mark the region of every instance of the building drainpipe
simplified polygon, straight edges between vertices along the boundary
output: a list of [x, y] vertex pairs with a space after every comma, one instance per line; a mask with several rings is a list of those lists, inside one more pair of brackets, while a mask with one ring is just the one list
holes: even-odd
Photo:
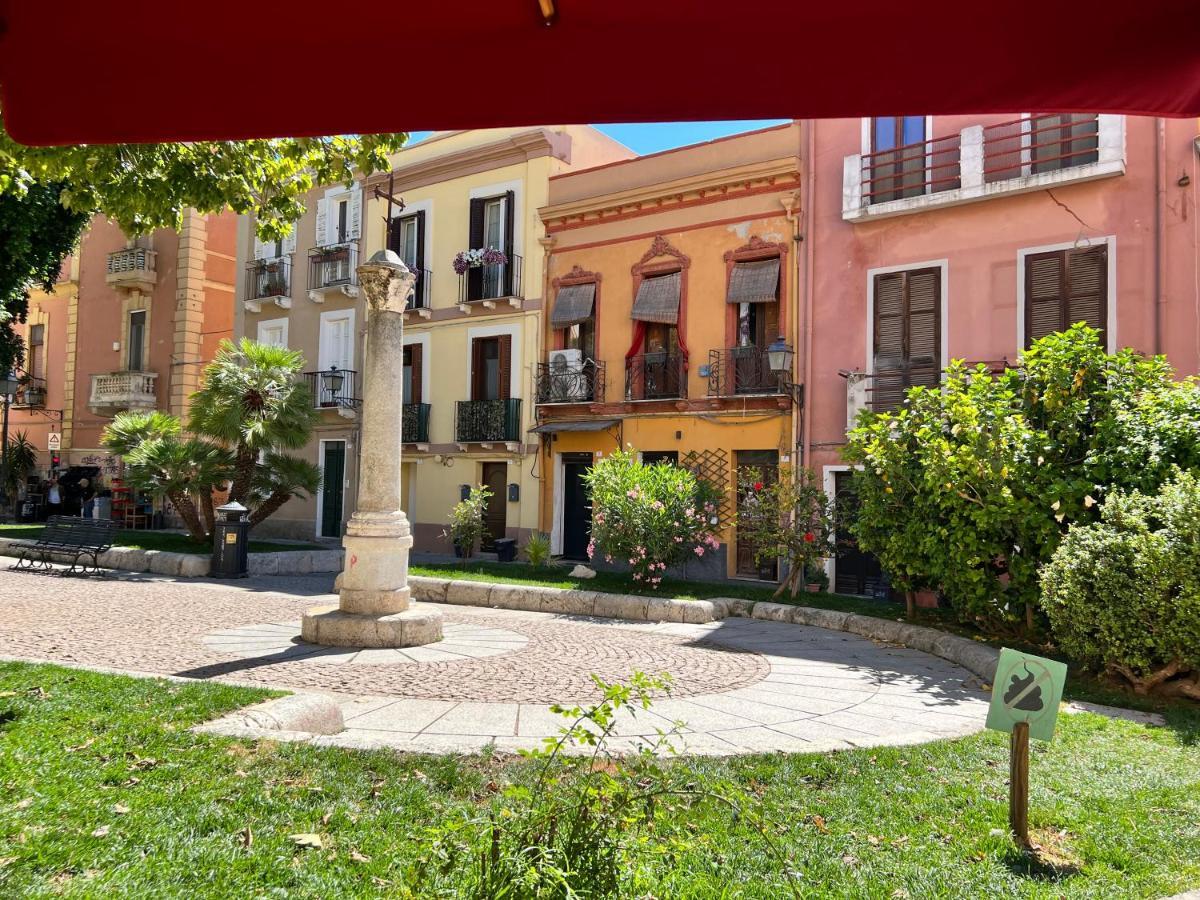
[[[536, 403], [537, 395], [536, 374], [540, 363], [545, 360], [548, 347], [547, 336], [551, 284], [550, 273], [551, 253], [555, 240], [553, 236], [544, 234], [537, 239], [542, 248], [542, 295], [541, 312], [538, 318], [537, 346], [532, 378], [533, 387], [530, 396], [533, 421], [537, 421]], [[538, 493], [538, 530], [549, 535], [554, 514], [553, 507], [552, 484], [548, 500], [546, 488], [549, 482], [545, 476], [551, 461], [551, 443], [539, 434], [535, 464], [541, 462], [542, 474], [535, 476], [541, 483]]]
[[806, 142], [806, 151], [803, 159], [805, 188], [802, 197], [802, 209], [805, 219], [804, 231], [800, 238], [805, 242], [805, 275], [803, 329], [804, 351], [804, 374], [803, 378], [806, 400], [806, 408], [802, 417], [801, 452], [800, 464], [807, 466], [810, 458], [811, 440], [811, 418], [810, 401], [814, 395], [812, 388], [813, 308], [815, 249], [811, 237], [814, 233], [815, 205], [815, 137], [816, 119], [810, 119], [805, 122]]
[[1154, 354], [1164, 353], [1163, 329], [1165, 316], [1165, 219], [1167, 164], [1165, 122], [1163, 117], [1155, 117], [1156, 153], [1155, 169], [1156, 181], [1155, 226], [1155, 295], [1154, 318]]

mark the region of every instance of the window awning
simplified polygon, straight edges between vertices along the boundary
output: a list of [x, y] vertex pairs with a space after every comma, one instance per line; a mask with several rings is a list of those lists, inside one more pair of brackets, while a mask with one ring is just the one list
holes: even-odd
[[595, 282], [564, 286], [558, 289], [550, 319], [550, 326], [556, 329], [569, 327], [591, 318], [593, 314], [595, 293]]
[[[328, 15], [327, 0], [292, 0], [287, 4], [208, 0], [200, 17], [192, 4], [138, 4], [115, 16], [112, 4], [83, 0], [6, 3], [0, 38], [0, 82], [5, 125], [16, 140], [34, 144], [215, 139], [515, 126], [563, 122], [628, 122], [884, 115], [1084, 111], [1200, 116], [1200, 23], [1193, 0], [1095, 0], [1086, 7], [1064, 0], [1040, 3], [1034, 15], [994, 15], [981, 29], [959, 0], [926, 0], [915, 15], [911, 5], [882, 0], [819, 4], [782, 0], [761, 0], [750, 10], [728, 2], [681, 0], [586, 2], [559, 0], [548, 27], [535, 0], [464, 0], [361, 7], [338, 31], [351, 38], [340, 53], [355, 73], [353, 90], [342, 77], [315, 77], [265, 103], [248, 63], [269, 51], [300, 66], [330, 58]], [[512, 78], [483, 102], [469, 102], [500, 48], [508, 60], [537, 59], [540, 71], [562, 73], [562, 78]], [[619, 49], [631, 34], [655, 51], [623, 54], [620, 66], [579, 65], [602, 50]], [[422, 89], [395, 99], [397, 54], [409, 71], [421, 73]], [[848, 64], [845, 48], [865, 27], [882, 38]], [[193, 76], [131, 80], [121, 58], [137, 59], [138, 72], [179, 72], [184, 65]], [[719, 35], [720, 65], [696, 65], [697, 54], [714, 43]], [[782, 52], [764, 52], [767, 34], [796, 36]], [[752, 72], [755, 89], [730, 72]], [[53, 43], [53, 65], [47, 65], [47, 38]]]
[[674, 272], [670, 274], [644, 277], [640, 284], [632, 307], [631, 318], [640, 321], [677, 325], [679, 316], [681, 272]]
[[565, 432], [596, 432], [606, 430], [618, 424], [620, 420], [616, 419], [590, 419], [588, 420], [547, 422], [530, 429], [530, 433], [543, 434]]
[[735, 262], [730, 278], [727, 295], [727, 303], [760, 303], [773, 302], [778, 299], [779, 272], [780, 260], [776, 257], [771, 259], [748, 262]]

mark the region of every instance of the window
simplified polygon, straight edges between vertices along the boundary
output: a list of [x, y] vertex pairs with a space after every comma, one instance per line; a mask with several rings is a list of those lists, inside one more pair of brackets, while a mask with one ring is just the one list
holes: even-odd
[[678, 465], [679, 456], [678, 451], [643, 451], [641, 455], [643, 465], [652, 465], [661, 463], [665, 463], [674, 466]]
[[1063, 114], [1031, 117], [1030, 124], [1031, 169], [1034, 174], [1060, 170], [1098, 161], [1099, 118], [1094, 114]]
[[409, 302], [409, 308], [428, 308], [427, 284], [424, 270], [425, 230], [425, 211], [418, 212], [394, 220], [389, 233], [389, 248], [393, 250], [417, 276], [412, 299]]
[[407, 404], [417, 404], [422, 402], [422, 344], [410, 344], [403, 347], [403, 394], [402, 403]]
[[503, 251], [508, 263], [471, 268], [466, 274], [466, 301], [492, 299], [514, 295], [514, 274], [517, 262], [514, 255], [514, 243], [515, 225], [514, 216], [515, 194], [509, 191], [504, 194], [485, 198], [473, 198], [470, 202], [469, 247], [473, 249], [490, 248]]
[[1083, 322], [1101, 331], [1102, 345], [1106, 345], [1108, 294], [1108, 246], [1104, 244], [1094, 247], [1065, 249], [1024, 256], [1025, 303], [1024, 316], [1024, 342], [1026, 347], [1036, 340], [1054, 332], [1064, 330], [1074, 323]]
[[567, 284], [558, 287], [550, 319], [550, 326], [557, 332], [563, 348], [580, 350], [584, 359], [593, 358], [595, 349], [595, 323], [594, 316], [597, 285], [593, 280], [579, 283]]
[[940, 381], [941, 271], [938, 267], [876, 274], [873, 281], [873, 376], [870, 387], [872, 407], [877, 410], [892, 410], [900, 405], [908, 388], [917, 385], [937, 385]]
[[288, 319], [275, 319], [258, 322], [257, 341], [262, 344], [279, 347], [286, 347], [288, 336]]
[[127, 347], [128, 371], [139, 372], [143, 370], [144, 362], [144, 346], [146, 326], [146, 310], [130, 312], [128, 323], [128, 334]]
[[509, 399], [511, 387], [511, 335], [502, 335], [494, 337], [475, 338], [472, 343], [472, 401]]
[[576, 323], [562, 330], [563, 338], [563, 346], [567, 349], [576, 349], [580, 351], [583, 360], [594, 359], [595, 328], [593, 319], [588, 319], [581, 322]]
[[484, 203], [484, 247], [501, 250], [505, 247], [504, 234], [505, 230], [504, 213], [505, 202], [503, 198], [493, 198]]
[[354, 318], [352, 310], [340, 311], [321, 314], [319, 352], [319, 367], [323, 372], [333, 368], [354, 370]]
[[876, 203], [916, 196], [925, 193], [927, 154], [926, 118], [922, 116], [890, 116], [872, 118], [870, 125], [870, 181], [869, 202]]
[[343, 243], [347, 241], [349, 236], [349, 199], [340, 199], [337, 204], [336, 243]]
[[32, 377], [38, 377], [39, 359], [44, 341], [45, 324], [34, 324], [29, 327], [27, 344], [28, 344], [26, 364], [27, 374]]
[[398, 232], [397, 239], [397, 253], [410, 269], [415, 269], [417, 260], [417, 245], [418, 239], [417, 216], [408, 216], [398, 220], [396, 227]]
[[766, 348], [779, 334], [779, 283], [780, 261], [778, 257], [759, 260], [735, 262], [731, 270], [727, 290], [727, 303], [736, 304], [737, 323], [736, 348]]

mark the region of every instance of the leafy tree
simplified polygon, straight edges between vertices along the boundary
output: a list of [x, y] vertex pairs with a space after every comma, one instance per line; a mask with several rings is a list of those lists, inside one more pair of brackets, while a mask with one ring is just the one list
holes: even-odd
[[783, 465], [772, 478], [752, 467], [740, 473], [738, 522], [739, 536], [754, 546], [756, 562], [760, 564], [782, 558], [790, 562], [789, 574], [776, 591], [775, 597], [789, 589], [793, 598], [801, 587], [807, 587], [808, 577], [817, 561], [831, 555], [834, 524], [829, 499], [817, 483], [813, 472], [805, 467], [794, 471]]
[[290, 499], [310, 497], [316, 494], [321, 484], [321, 474], [318, 468], [309, 462], [277, 452], [272, 451], [265, 454], [262, 464], [256, 467], [250, 493], [252, 511], [249, 517], [250, 527], [257, 525], [279, 509]]
[[26, 432], [22, 430], [9, 438], [7, 446], [6, 473], [6, 481], [2, 487], [7, 498], [15, 498], [28, 473], [37, 466], [37, 449], [29, 439]]
[[[853, 478], [862, 509], [851, 527], [862, 548], [877, 555], [895, 583], [909, 590], [940, 586], [960, 616], [996, 633], [1039, 630], [1039, 571], [1072, 523], [1094, 521], [1105, 495], [1114, 488], [1156, 485], [1165, 475], [1166, 456], [1195, 461], [1200, 453], [1200, 430], [1180, 427], [1163, 410], [1194, 413], [1200, 406], [1196, 382], [1173, 382], [1172, 371], [1163, 358], [1145, 359], [1130, 349], [1107, 355], [1095, 330], [1081, 324], [1039, 340], [1024, 354], [1019, 365], [996, 376], [952, 362], [939, 389], [914, 388], [896, 413], [865, 412], [850, 436], [845, 457], [864, 466]], [[1125, 445], [1136, 437], [1138, 453], [1125, 453]]]
[[51, 288], [62, 259], [75, 247], [88, 221], [99, 213], [115, 221], [129, 237], [163, 227], [178, 228], [187, 209], [216, 214], [227, 209], [255, 216], [260, 237], [271, 240], [285, 236], [303, 213], [305, 194], [318, 185], [348, 183], [356, 175], [365, 175], [388, 166], [389, 155], [402, 147], [407, 135], [399, 134], [234, 141], [175, 142], [156, 144], [80, 145], [26, 148], [9, 138], [0, 115], [0, 246], [5, 247], [0, 263], [0, 370], [6, 371], [20, 361], [21, 348], [10, 326], [24, 317], [29, 288], [36, 283]]
[[[238, 344], [223, 340], [212, 362], [205, 368], [201, 389], [193, 395], [189, 419], [189, 430], [230, 448], [235, 462], [229, 499], [252, 507], [260, 455], [270, 453], [278, 465], [286, 458], [278, 451], [303, 448], [308, 442], [318, 418], [308, 386], [298, 377], [304, 364], [300, 352], [243, 338]], [[272, 512], [297, 490], [319, 478], [319, 471], [311, 464], [295, 460], [288, 463], [290, 475], [299, 477], [301, 467], [312, 468], [304, 478], [283, 479], [274, 493], [260, 497], [263, 506], [273, 501]]]
[[451, 509], [449, 526], [443, 531], [443, 537], [451, 542], [456, 549], [456, 553], [465, 560], [474, 556], [475, 548], [485, 533], [484, 518], [487, 502], [494, 494], [484, 485], [470, 487], [469, 495], [461, 500]]
[[210, 441], [184, 435], [179, 418], [159, 411], [119, 413], [105, 430], [102, 440], [106, 449], [124, 458], [126, 480], [135, 489], [169, 501], [185, 524], [191, 537], [198, 541], [206, 541], [211, 531], [211, 516], [202, 517], [201, 511], [206, 505], [211, 512], [211, 496], [213, 489], [225, 483], [232, 469], [232, 460], [228, 451]]

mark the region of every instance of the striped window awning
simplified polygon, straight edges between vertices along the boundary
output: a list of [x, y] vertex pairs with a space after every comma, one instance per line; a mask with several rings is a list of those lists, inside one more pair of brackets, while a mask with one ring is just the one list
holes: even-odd
[[779, 273], [780, 259], [776, 257], [770, 259], [735, 263], [730, 277], [727, 296], [727, 303], [763, 303], [772, 302], [778, 299]]
[[633, 320], [674, 325], [678, 325], [681, 282], [681, 273], [677, 271], [665, 275], [647, 276], [640, 283], [631, 314]]
[[558, 289], [550, 319], [551, 327], [557, 329], [569, 327], [593, 317], [596, 284], [592, 282], [587, 283], [563, 286]]

